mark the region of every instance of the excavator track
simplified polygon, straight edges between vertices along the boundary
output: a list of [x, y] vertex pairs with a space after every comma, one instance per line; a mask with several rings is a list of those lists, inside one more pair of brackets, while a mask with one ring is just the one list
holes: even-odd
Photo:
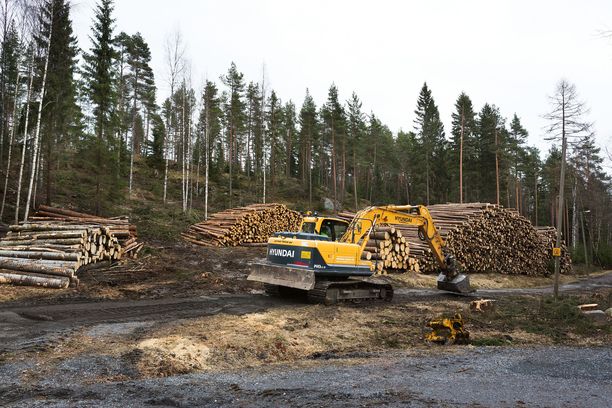
[[376, 301], [380, 300], [387, 301], [391, 301], [393, 297], [393, 288], [390, 284], [370, 282], [364, 280], [349, 279], [345, 280], [317, 280], [314, 288], [307, 293], [309, 303], [321, 303], [327, 305], [331, 305], [342, 302], [359, 301]]

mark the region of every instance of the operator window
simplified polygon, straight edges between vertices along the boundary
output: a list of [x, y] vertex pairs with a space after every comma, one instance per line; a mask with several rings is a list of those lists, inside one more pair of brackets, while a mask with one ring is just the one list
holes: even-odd
[[313, 222], [304, 222], [302, 228], [302, 232], [307, 233], [315, 233], [315, 223]]
[[337, 241], [341, 239], [341, 238], [345, 233], [347, 229], [347, 225], [344, 223], [336, 223], [334, 227], [335, 236], [335, 240]]

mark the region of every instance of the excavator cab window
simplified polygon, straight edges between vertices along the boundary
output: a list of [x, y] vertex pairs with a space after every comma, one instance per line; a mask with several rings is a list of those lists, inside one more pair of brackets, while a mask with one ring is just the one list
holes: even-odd
[[316, 222], [304, 222], [302, 225], [302, 231], [300, 232], [309, 233], [315, 233]]
[[339, 241], [345, 233], [347, 229], [348, 225], [346, 223], [340, 222], [336, 222], [334, 226], [335, 240]]
[[329, 237], [333, 241], [338, 241], [344, 234], [347, 228], [346, 223], [340, 221], [330, 220], [324, 220], [321, 225], [320, 234]]

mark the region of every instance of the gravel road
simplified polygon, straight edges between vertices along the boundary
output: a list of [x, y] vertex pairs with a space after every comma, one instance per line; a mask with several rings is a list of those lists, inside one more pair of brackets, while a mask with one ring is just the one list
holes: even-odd
[[539, 347], [535, 348], [461, 347], [463, 348], [440, 349], [439, 353], [418, 356], [401, 353], [358, 360], [324, 360], [302, 368], [278, 366], [229, 372], [194, 374], [156, 379], [103, 383], [88, 383], [88, 374], [83, 372], [83, 367], [91, 363], [98, 369], [116, 370], [115, 362], [98, 358], [89, 362], [81, 358], [66, 361], [58, 375], [36, 384], [21, 385], [18, 374], [24, 367], [17, 364], [0, 366], [0, 401], [10, 407], [54, 407], [73, 406], [90, 407], [161, 406], [180, 407], [203, 406], [238, 407], [289, 406], [326, 407], [385, 406], [512, 407], [599, 407], [612, 406], [612, 352], [610, 348]]

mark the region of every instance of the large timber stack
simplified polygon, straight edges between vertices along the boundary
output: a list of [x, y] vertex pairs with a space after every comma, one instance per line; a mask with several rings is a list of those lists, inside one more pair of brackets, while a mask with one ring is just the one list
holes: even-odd
[[298, 231], [302, 218], [300, 213], [291, 210], [282, 204], [270, 203], [272, 204], [253, 204], [248, 206], [229, 209], [212, 215], [208, 220], [192, 225], [181, 235], [187, 241], [198, 245], [207, 247], [249, 245], [266, 243], [268, 239], [273, 233], [281, 231]]
[[[467, 204], [444, 204], [427, 206], [441, 236], [446, 242], [448, 253], [453, 254], [467, 273], [491, 272], [505, 274], [548, 275], [552, 270], [552, 248], [556, 231], [553, 227], [536, 228], [524, 217], [514, 210], [487, 203], [471, 203]], [[417, 228], [398, 225], [393, 226], [393, 234], [389, 233], [389, 225], [379, 225], [372, 232], [369, 239], [375, 243], [368, 243], [365, 249], [373, 254], [365, 255], [374, 261], [378, 273], [413, 271], [428, 273], [438, 272], [439, 268], [427, 243], [419, 239]], [[571, 261], [567, 248], [562, 245], [561, 273], [571, 272]], [[348, 220], [355, 214], [346, 212], [338, 215]], [[388, 236], [380, 235], [379, 231], [386, 231]]]
[[[551, 274], [552, 248], [527, 219], [514, 210], [487, 203], [471, 203], [469, 204], [447, 204], [433, 205], [428, 208], [441, 235], [446, 242], [448, 253], [452, 254], [467, 273], [489, 272], [504, 274], [545, 275]], [[418, 259], [421, 271], [428, 273], [436, 272], [438, 267], [427, 244], [419, 239], [416, 230], [400, 227], [409, 241], [411, 254]], [[562, 262], [562, 272], [571, 271], [571, 261], [568, 254], [564, 250]]]
[[41, 206], [37, 212], [23, 224], [8, 226], [9, 232], [0, 242], [0, 283], [7, 283], [55, 288], [64, 288], [78, 285], [79, 281], [77, 273], [81, 270], [103, 261], [113, 262], [126, 257], [135, 257], [143, 244], [137, 242], [135, 226], [130, 225], [126, 217], [109, 219], [63, 209]]

